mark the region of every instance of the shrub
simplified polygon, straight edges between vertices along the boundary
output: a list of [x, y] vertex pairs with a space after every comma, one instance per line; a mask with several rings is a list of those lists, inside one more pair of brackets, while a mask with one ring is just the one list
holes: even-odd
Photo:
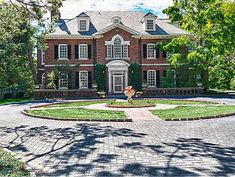
[[5, 93], [4, 95], [4, 99], [11, 99], [13, 97], [12, 93]]
[[16, 93], [16, 98], [20, 98], [24, 97], [24, 94], [26, 94], [22, 91]]

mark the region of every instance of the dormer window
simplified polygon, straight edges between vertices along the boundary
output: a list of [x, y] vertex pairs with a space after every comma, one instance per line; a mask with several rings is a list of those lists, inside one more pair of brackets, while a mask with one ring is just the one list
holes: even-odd
[[154, 20], [146, 20], [146, 27], [147, 31], [153, 31], [154, 29]]
[[85, 13], [83, 12], [77, 16], [78, 27], [78, 31], [89, 31], [90, 17]]
[[87, 26], [88, 20], [79, 20], [79, 31], [87, 31], [88, 30], [87, 28], [88, 24]]
[[153, 14], [151, 12], [147, 13], [143, 18], [142, 21], [145, 28], [145, 31], [155, 31], [156, 29], [156, 22], [157, 16]]

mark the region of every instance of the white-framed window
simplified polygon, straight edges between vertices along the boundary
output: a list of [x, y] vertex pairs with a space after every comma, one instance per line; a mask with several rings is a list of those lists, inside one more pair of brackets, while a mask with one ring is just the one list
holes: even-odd
[[129, 45], [125, 44], [123, 46], [123, 58], [128, 58], [128, 46]]
[[156, 71], [154, 70], [148, 70], [147, 73], [147, 83], [149, 87], [156, 87]]
[[79, 59], [88, 59], [88, 45], [86, 44], [80, 44], [79, 47]]
[[87, 31], [87, 20], [83, 19], [79, 20], [79, 31]]
[[45, 63], [45, 51], [42, 50], [41, 53], [41, 65], [44, 65]]
[[147, 20], [146, 21], [146, 27], [147, 31], [153, 31], [154, 29], [154, 20], [150, 19], [152, 20], [149, 19]]
[[88, 88], [88, 71], [80, 71], [79, 74], [79, 88]]
[[121, 58], [122, 56], [122, 50], [121, 39], [117, 38], [114, 40], [114, 48], [113, 46], [114, 50], [114, 58]]
[[156, 56], [155, 44], [147, 44], [147, 58], [152, 59], [154, 58], [155, 60]]
[[41, 85], [44, 86], [45, 86], [45, 73], [43, 73], [41, 77]]
[[59, 59], [67, 59], [68, 51], [68, 49], [67, 44], [59, 44], [59, 52], [58, 50], [59, 54], [58, 57], [59, 55]]
[[59, 76], [59, 88], [62, 89], [67, 89], [68, 87], [68, 73], [60, 73]]
[[107, 58], [112, 58], [112, 46], [113, 45], [109, 44], [107, 46]]

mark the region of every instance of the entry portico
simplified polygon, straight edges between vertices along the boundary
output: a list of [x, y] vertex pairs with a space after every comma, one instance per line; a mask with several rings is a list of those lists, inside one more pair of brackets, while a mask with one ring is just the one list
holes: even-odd
[[122, 60], [114, 60], [110, 62], [106, 64], [106, 65], [108, 69], [108, 89], [109, 93], [122, 93], [125, 87], [128, 86], [128, 71], [129, 63], [126, 62]]

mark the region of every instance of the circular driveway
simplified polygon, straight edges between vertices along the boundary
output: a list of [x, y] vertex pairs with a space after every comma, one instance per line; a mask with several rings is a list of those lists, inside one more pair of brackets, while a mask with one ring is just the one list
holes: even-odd
[[[38, 176], [144, 176], [200, 176], [204, 175], [211, 176], [235, 176], [235, 116], [225, 118], [204, 120], [177, 122], [166, 122], [158, 119], [154, 120], [139, 120], [135, 122], [70, 122], [49, 120], [33, 118], [21, 114], [21, 110], [38, 103], [29, 103], [25, 104], [17, 104], [0, 106], [0, 146], [7, 148], [13, 151], [31, 166]], [[227, 103], [235, 103], [233, 99], [227, 99]]]

